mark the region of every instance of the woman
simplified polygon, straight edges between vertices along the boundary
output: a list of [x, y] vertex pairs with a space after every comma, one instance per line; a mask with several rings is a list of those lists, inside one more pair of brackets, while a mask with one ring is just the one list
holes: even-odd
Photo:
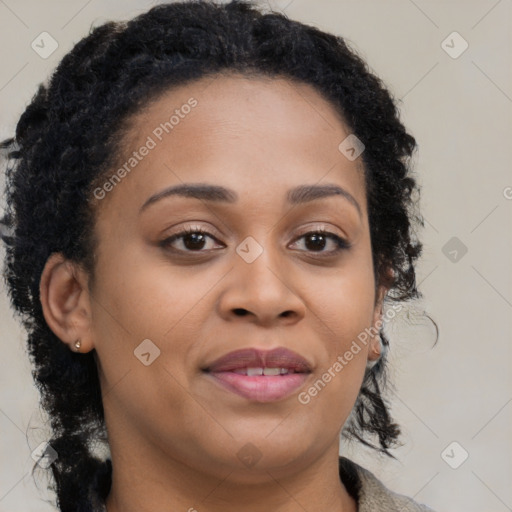
[[95, 29], [65, 56], [47, 86], [42, 86], [18, 122], [15, 138], [2, 143], [9, 151], [6, 225], [14, 230], [6, 241], [6, 276], [13, 304], [23, 319], [43, 405], [51, 419], [53, 435], [42, 454], [53, 474], [60, 511], [257, 510], [405, 511], [430, 509], [385, 488], [372, 474], [339, 454], [339, 431], [387, 454], [400, 435], [380, 393], [388, 341], [382, 331], [385, 305], [418, 297], [414, 265], [422, 249], [414, 234], [413, 193], [417, 187], [407, 165], [416, 143], [403, 127], [389, 92], [342, 39], [237, 0], [223, 6], [205, 1], [161, 5], [127, 23], [108, 23]]

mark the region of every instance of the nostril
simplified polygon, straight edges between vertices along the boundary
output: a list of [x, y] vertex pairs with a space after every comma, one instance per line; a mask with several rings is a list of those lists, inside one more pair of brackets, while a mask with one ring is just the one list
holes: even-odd
[[240, 316], [244, 316], [248, 313], [247, 310], [246, 310], [242, 308], [236, 308], [232, 311], [234, 311], [236, 315]]

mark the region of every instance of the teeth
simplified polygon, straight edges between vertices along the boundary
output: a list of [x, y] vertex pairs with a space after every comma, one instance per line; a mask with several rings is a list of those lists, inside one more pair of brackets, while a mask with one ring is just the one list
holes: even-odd
[[267, 368], [255, 367], [253, 368], [240, 369], [234, 370], [235, 373], [244, 374], [251, 376], [261, 376], [259, 375], [272, 376], [284, 375], [292, 372], [285, 368]]

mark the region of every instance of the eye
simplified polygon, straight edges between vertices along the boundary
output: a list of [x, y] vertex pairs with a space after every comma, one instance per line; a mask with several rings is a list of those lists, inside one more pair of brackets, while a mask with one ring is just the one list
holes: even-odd
[[[216, 239], [208, 232], [199, 227], [189, 227], [160, 242], [160, 246], [173, 249], [179, 252], [205, 252], [210, 249], [213, 247], [207, 247], [204, 251], [208, 239], [216, 241]], [[181, 247], [176, 248], [175, 245], [176, 240], [180, 242]]]
[[[344, 239], [335, 234], [324, 229], [315, 229], [300, 236], [297, 240], [304, 240], [304, 244], [307, 250], [314, 252], [330, 255], [335, 254], [343, 250], [349, 249], [351, 245]], [[330, 243], [333, 248], [330, 250], [324, 250]]]

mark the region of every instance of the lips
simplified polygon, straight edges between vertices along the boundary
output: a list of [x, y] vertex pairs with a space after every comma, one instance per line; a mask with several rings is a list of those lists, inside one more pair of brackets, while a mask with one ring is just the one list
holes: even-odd
[[279, 348], [269, 351], [263, 351], [256, 349], [250, 348], [232, 352], [216, 360], [203, 369], [207, 376], [224, 388], [250, 400], [261, 402], [269, 402], [285, 398], [302, 386], [312, 370], [311, 366], [306, 359], [296, 353], [284, 348]]

